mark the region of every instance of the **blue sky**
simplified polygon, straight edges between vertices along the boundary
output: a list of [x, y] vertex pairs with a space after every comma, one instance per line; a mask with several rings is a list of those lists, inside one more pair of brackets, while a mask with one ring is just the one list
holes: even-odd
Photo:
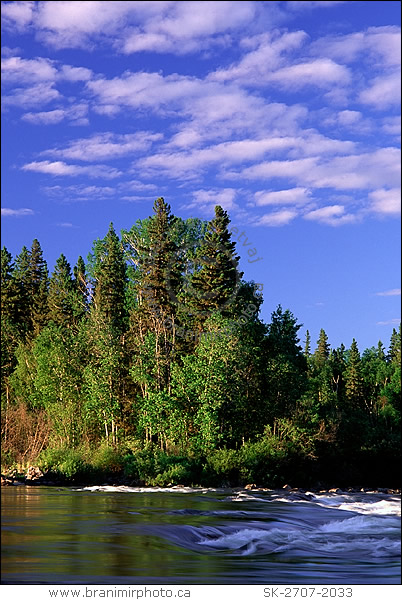
[[[51, 271], [58, 256], [63, 252], [73, 266], [81, 254], [85, 259], [95, 238], [104, 236], [111, 220], [118, 231], [151, 214], [154, 200], [163, 195], [177, 216], [211, 218], [215, 203], [224, 206], [242, 237], [237, 245], [245, 278], [264, 284], [263, 318], [268, 321], [278, 304], [291, 310], [315, 342], [323, 327], [333, 348], [356, 338], [361, 350], [382, 341], [387, 345], [400, 313], [400, 1], [301, 2], [147, 1], [68, 1], [2, 2], [2, 242], [14, 256], [37, 236]], [[259, 260], [250, 264], [247, 249], [256, 248]]]

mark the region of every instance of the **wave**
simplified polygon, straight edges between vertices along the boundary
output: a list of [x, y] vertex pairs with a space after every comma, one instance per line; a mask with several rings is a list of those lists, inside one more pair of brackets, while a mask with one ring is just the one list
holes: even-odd
[[199, 488], [179, 486], [165, 487], [135, 487], [120, 485], [117, 486], [104, 484], [106, 485], [101, 485], [87, 486], [80, 488], [76, 488], [75, 491], [105, 492], [135, 493], [170, 493], [174, 492], [185, 493], [201, 493], [216, 492], [220, 491], [219, 488]]

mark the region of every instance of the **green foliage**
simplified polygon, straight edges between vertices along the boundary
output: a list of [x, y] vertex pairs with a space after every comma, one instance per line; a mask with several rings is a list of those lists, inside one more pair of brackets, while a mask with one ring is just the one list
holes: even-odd
[[6, 461], [40, 459], [40, 465], [54, 473], [64, 482], [112, 480], [148, 485], [243, 485], [249, 483], [273, 487], [285, 484], [304, 485], [332, 479], [333, 485], [355, 484], [357, 476], [369, 481], [396, 478], [401, 418], [400, 329], [392, 332], [388, 353], [382, 343], [360, 354], [355, 339], [350, 348], [332, 349], [323, 328], [313, 355], [308, 331], [303, 349], [298, 338], [301, 326], [293, 314], [279, 305], [266, 325], [259, 316], [263, 296], [256, 294], [255, 283], [241, 280], [235, 243], [231, 241], [228, 214], [219, 206], [209, 224], [196, 219], [183, 220], [173, 216], [164, 198], [156, 199], [153, 216], [137, 222], [119, 238], [111, 224], [105, 238], [96, 240], [86, 266], [80, 256], [73, 271], [63, 254], [57, 261], [50, 280], [39, 242], [35, 239], [30, 250], [24, 247], [16, 259], [3, 247], [1, 267], [2, 342], [2, 440]]
[[83, 479], [88, 474], [89, 469], [82, 451], [80, 450], [67, 447], [68, 448], [50, 448], [41, 453], [38, 461], [38, 465], [41, 470], [46, 473], [50, 472], [63, 480], [65, 479], [71, 482]]

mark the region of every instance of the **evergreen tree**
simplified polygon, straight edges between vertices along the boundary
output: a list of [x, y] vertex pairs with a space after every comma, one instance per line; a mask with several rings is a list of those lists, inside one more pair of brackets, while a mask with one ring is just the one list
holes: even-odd
[[302, 325], [298, 324], [293, 314], [288, 309], [284, 311], [280, 305], [271, 315], [271, 322], [268, 327], [267, 346], [267, 384], [269, 408], [268, 409], [272, 417], [277, 418], [290, 416], [295, 409], [297, 401], [305, 391], [307, 384], [307, 362], [299, 343], [298, 332]]
[[88, 296], [86, 268], [83, 258], [79, 255], [76, 265], [73, 270], [73, 281], [74, 291], [73, 295], [74, 299], [73, 306], [73, 310], [75, 321], [78, 323], [88, 311]]
[[231, 234], [228, 229], [230, 220], [226, 212], [219, 206], [215, 206], [215, 216], [208, 224], [205, 236], [196, 254], [196, 263], [199, 267], [194, 272], [191, 282], [192, 304], [198, 319], [202, 322], [214, 311], [219, 310], [225, 315], [230, 316], [232, 305], [240, 284], [240, 279], [243, 274], [238, 271], [239, 257], [236, 253], [236, 243], [231, 241]]
[[46, 262], [43, 257], [43, 253], [40, 245], [37, 239], [34, 239], [29, 256], [29, 269], [28, 290], [30, 306], [30, 314], [32, 327], [32, 331], [34, 338], [38, 335], [47, 322], [48, 318], [47, 302], [48, 290], [48, 271]]
[[304, 348], [304, 354], [307, 359], [311, 354], [311, 338], [309, 330], [306, 330], [306, 334]]
[[394, 327], [391, 336], [390, 343], [388, 355], [388, 360], [393, 363], [401, 364], [401, 325], [400, 323], [398, 332]]
[[360, 404], [362, 400], [363, 390], [362, 384], [363, 380], [361, 368], [361, 359], [356, 340], [353, 339], [348, 358], [347, 365], [345, 372], [345, 391], [347, 400], [356, 406]]
[[74, 285], [71, 274], [71, 268], [65, 256], [62, 253], [57, 260], [55, 268], [49, 283], [48, 306], [49, 311], [48, 315], [50, 320], [59, 325], [65, 328], [71, 327], [73, 319]]
[[173, 239], [173, 232], [174, 218], [169, 204], [161, 197], [156, 200], [153, 207], [155, 214], [147, 225], [147, 238], [140, 240], [138, 246], [139, 272], [141, 283], [139, 291], [141, 302], [151, 317], [151, 321], [155, 326], [155, 321], [161, 321], [169, 317], [174, 317], [176, 310], [175, 293], [178, 287], [179, 279], [179, 274], [177, 266], [177, 246]]
[[318, 368], [322, 367], [328, 359], [330, 354], [330, 346], [328, 342], [328, 338], [323, 328], [320, 331], [319, 339], [317, 342], [317, 348], [314, 355], [315, 361]]
[[[94, 308], [104, 317], [107, 322], [118, 331], [123, 332], [126, 327], [126, 317], [125, 294], [127, 281], [126, 266], [123, 248], [111, 222], [106, 238], [95, 243], [94, 252], [95, 261], [94, 272], [95, 279], [93, 301]], [[84, 282], [81, 280], [79, 289], [83, 293]], [[82, 262], [79, 267], [82, 275]]]
[[31, 305], [32, 301], [30, 290], [30, 253], [26, 246], [23, 247], [19, 255], [16, 256], [15, 267], [13, 275], [17, 292], [16, 315], [16, 321], [23, 337], [32, 331]]

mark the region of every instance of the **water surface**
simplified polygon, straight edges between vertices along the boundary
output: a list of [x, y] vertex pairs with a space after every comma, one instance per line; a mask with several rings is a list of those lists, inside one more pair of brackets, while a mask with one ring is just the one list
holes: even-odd
[[400, 584], [400, 497], [382, 494], [308, 494], [306, 499], [297, 494], [277, 492], [259, 492], [181, 488], [159, 489], [101, 486], [70, 488], [16, 486], [2, 489], [2, 582], [18, 584], [230, 584]]

